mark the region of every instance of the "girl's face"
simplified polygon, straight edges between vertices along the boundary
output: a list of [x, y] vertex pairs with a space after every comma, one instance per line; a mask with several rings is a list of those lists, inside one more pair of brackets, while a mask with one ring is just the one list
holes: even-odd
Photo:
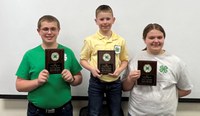
[[163, 50], [162, 50], [164, 43], [164, 36], [162, 32], [158, 30], [154, 29], [148, 32], [146, 37], [144, 41], [147, 47], [147, 52], [152, 54], [157, 55], [163, 53]]
[[54, 44], [56, 43], [57, 35], [58, 37], [59, 31], [60, 29], [58, 27], [56, 22], [51, 22], [43, 21], [45, 22], [41, 22], [41, 28], [37, 30], [43, 41], [43, 43], [47, 45]]
[[113, 13], [107, 12], [99, 12], [97, 15], [96, 19], [95, 20], [96, 24], [99, 26], [100, 32], [105, 33], [109, 32], [110, 31], [111, 31], [112, 24], [114, 23], [115, 19], [112, 14]]

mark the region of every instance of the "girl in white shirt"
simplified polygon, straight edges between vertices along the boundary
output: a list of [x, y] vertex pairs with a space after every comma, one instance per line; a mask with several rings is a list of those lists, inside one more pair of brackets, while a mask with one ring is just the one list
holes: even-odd
[[[150, 24], [145, 27], [143, 33], [143, 38], [145, 45], [146, 43], [146, 48], [134, 57], [129, 63], [128, 68], [124, 74], [123, 89], [125, 91], [131, 91], [130, 94], [128, 106], [128, 115], [131, 116], [175, 116], [178, 103], [178, 98], [185, 96], [191, 93], [192, 84], [189, 79], [188, 71], [184, 62], [183, 62], [176, 56], [169, 53], [163, 49], [165, 38], [165, 32], [161, 25], [154, 23], [155, 24]], [[137, 85], [137, 79], [140, 78], [141, 71], [137, 69], [138, 60], [142, 60], [157, 61], [157, 77], [156, 86], [142, 85]]]

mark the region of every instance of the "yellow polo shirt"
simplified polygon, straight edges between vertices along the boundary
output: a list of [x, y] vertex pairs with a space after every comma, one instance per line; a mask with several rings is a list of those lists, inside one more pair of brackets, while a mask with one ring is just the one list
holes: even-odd
[[[126, 45], [126, 41], [121, 37], [115, 33], [112, 32], [112, 34], [111, 38], [108, 39], [106, 36], [104, 36], [98, 32], [88, 37], [84, 40], [84, 45], [81, 51], [80, 57], [81, 61], [83, 59], [89, 61], [90, 65], [97, 67], [97, 51], [100, 50], [115, 50], [115, 54], [116, 68], [120, 67], [121, 61], [128, 61], [128, 51]], [[120, 77], [117, 78], [114, 78], [108, 75], [104, 75], [100, 78], [102, 81], [111, 82], [116, 80]]]

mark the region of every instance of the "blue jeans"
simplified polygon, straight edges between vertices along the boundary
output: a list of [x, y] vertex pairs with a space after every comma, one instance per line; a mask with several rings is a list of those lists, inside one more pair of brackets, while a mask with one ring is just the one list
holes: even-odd
[[67, 103], [66, 104], [59, 108], [51, 109], [53, 110], [48, 110], [40, 108], [39, 108], [35, 106], [31, 103], [30, 102], [28, 103], [27, 116], [73, 116], [73, 108], [71, 102], [71, 101]]
[[109, 107], [110, 116], [122, 116], [121, 106], [121, 102], [122, 88], [120, 79], [116, 80], [118, 81], [111, 82], [109, 83], [100, 81], [99, 79], [91, 76], [89, 83], [88, 93], [89, 97], [89, 104], [88, 102], [89, 110], [89, 116], [100, 116], [100, 115], [102, 108], [104, 97], [104, 92], [106, 95], [106, 100]]

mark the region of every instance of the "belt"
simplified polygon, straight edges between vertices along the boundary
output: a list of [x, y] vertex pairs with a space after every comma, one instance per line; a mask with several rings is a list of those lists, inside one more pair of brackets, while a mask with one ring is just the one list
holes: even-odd
[[62, 106], [57, 108], [47, 109], [41, 108], [34, 105], [33, 103], [29, 102], [29, 104], [37, 109], [42, 112], [49, 113], [47, 114], [54, 113], [57, 111], [59, 111], [63, 109], [67, 104], [71, 103], [71, 101], [70, 101], [66, 103]]

